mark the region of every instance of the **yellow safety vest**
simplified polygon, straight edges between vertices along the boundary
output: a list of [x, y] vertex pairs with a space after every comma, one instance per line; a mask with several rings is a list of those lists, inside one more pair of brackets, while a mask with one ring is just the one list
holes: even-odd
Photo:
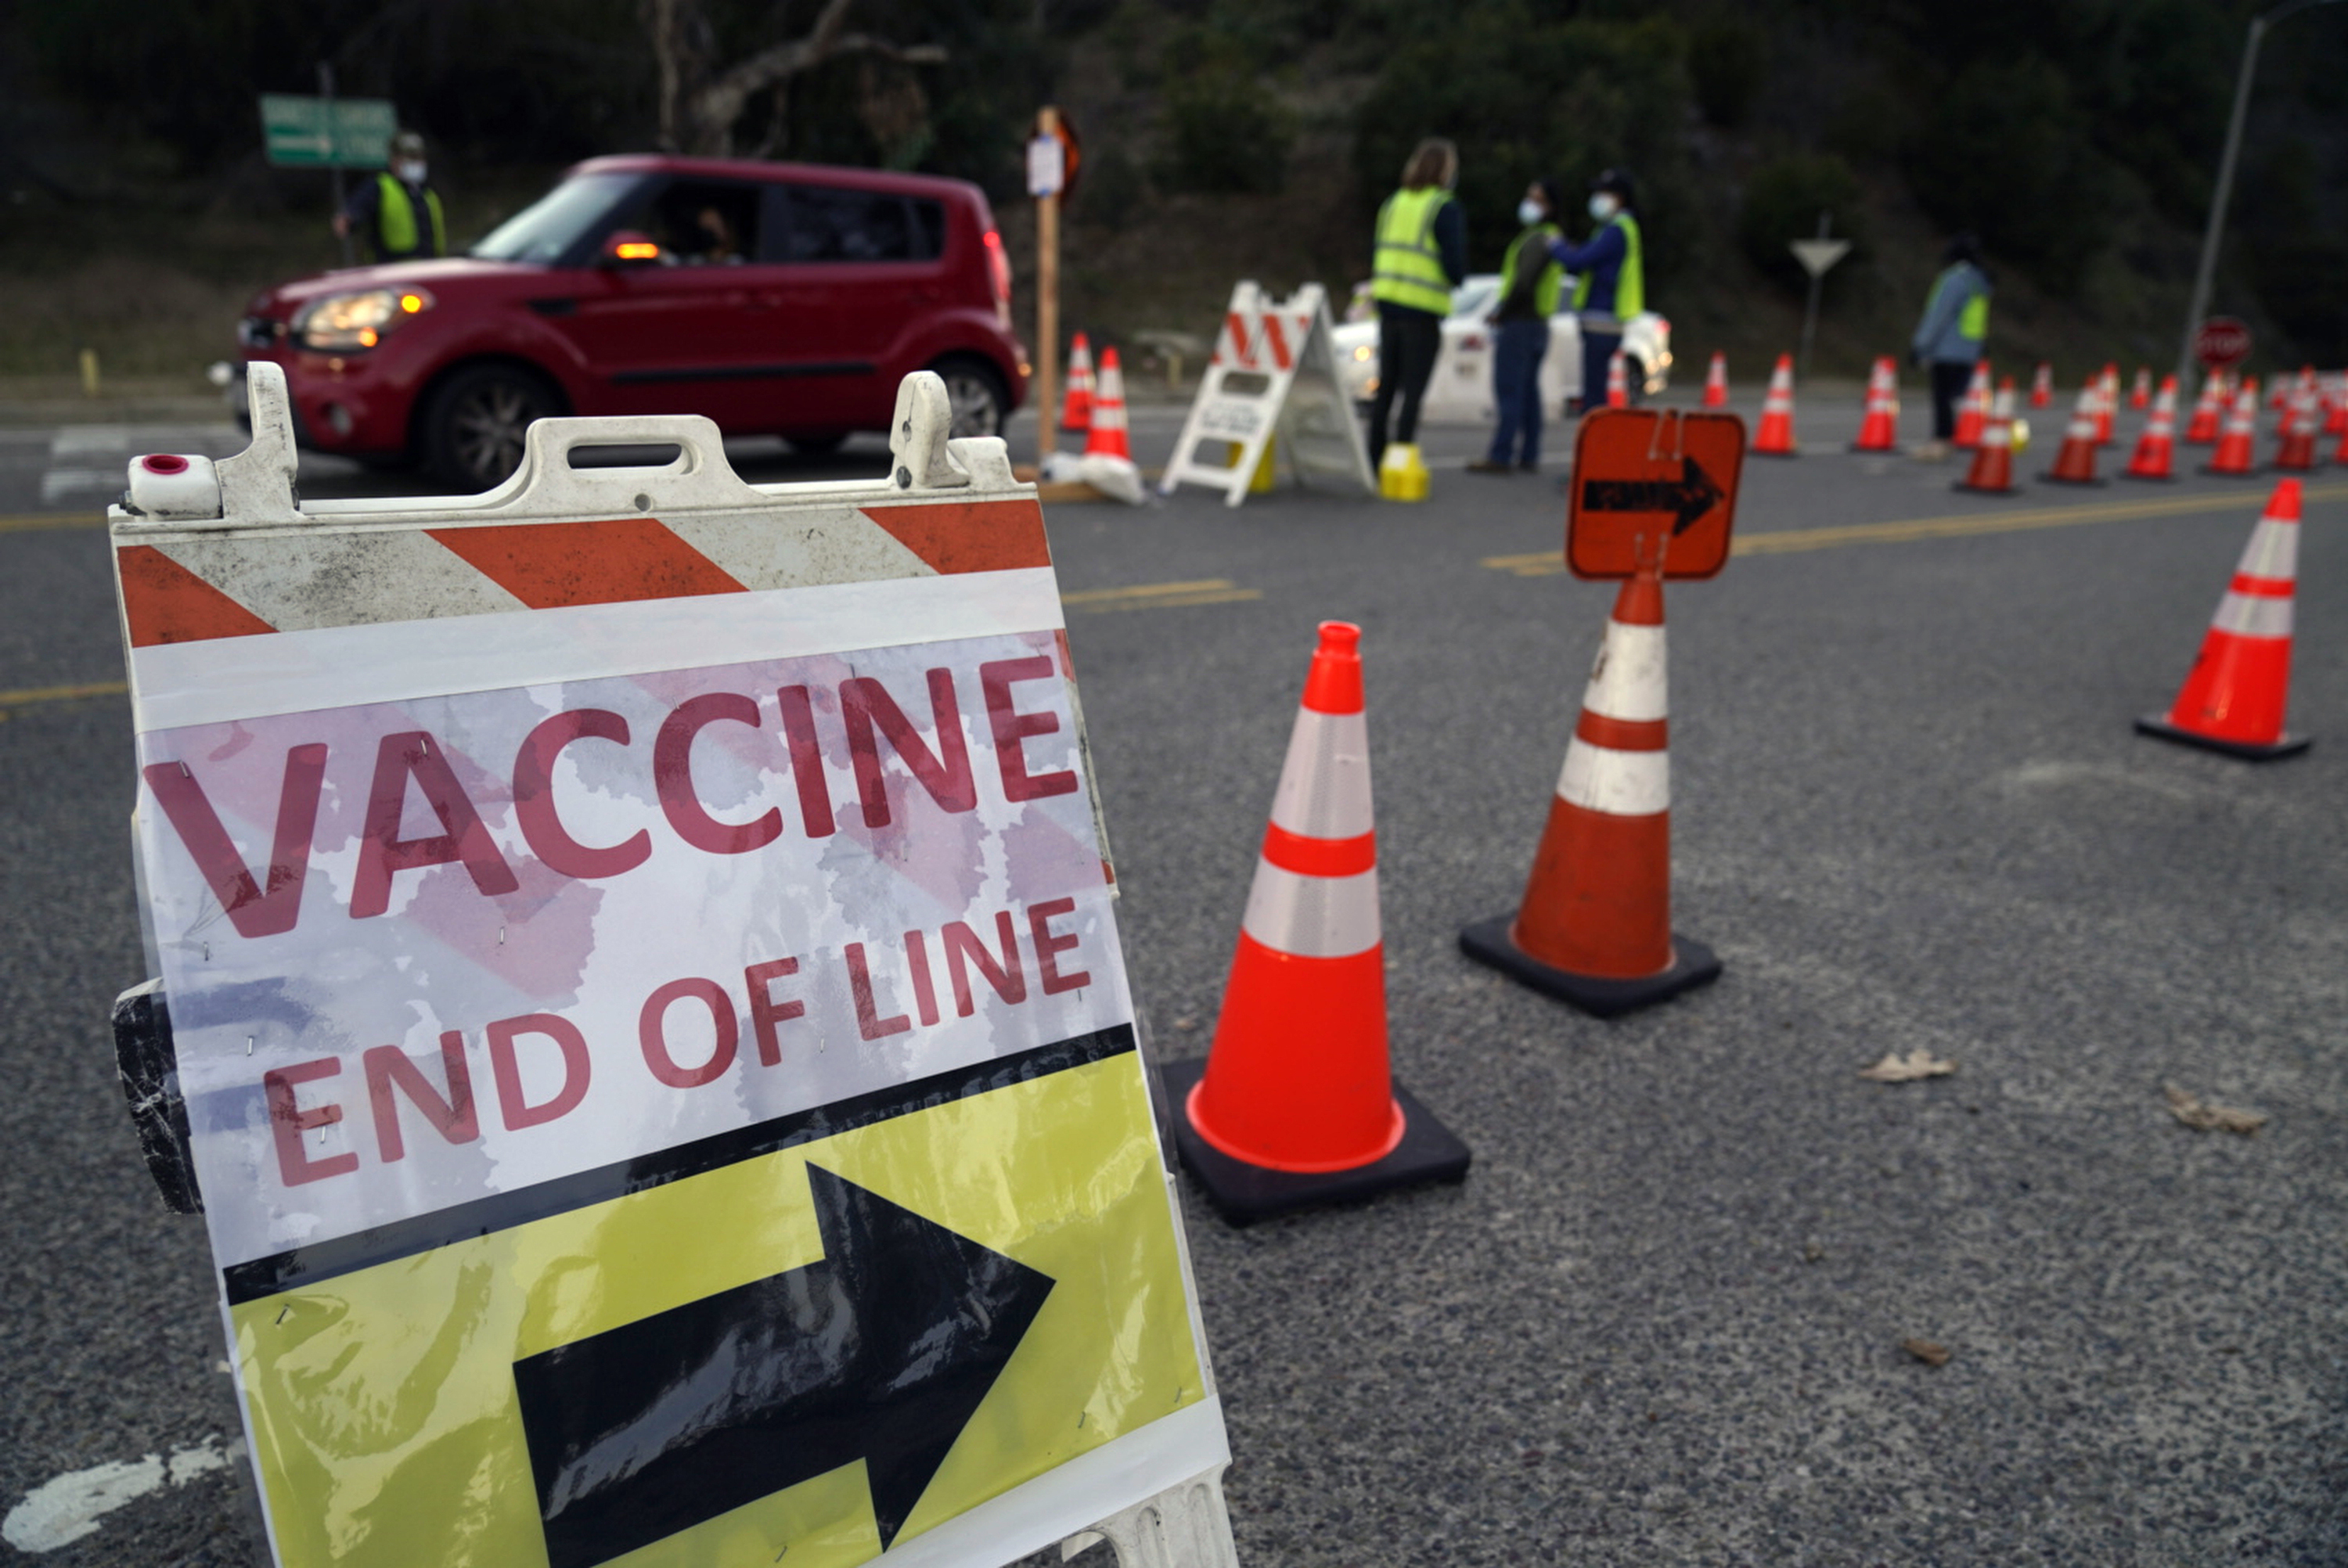
[[[379, 241], [387, 257], [406, 257], [418, 250], [418, 229], [416, 211], [404, 185], [387, 170], [378, 174], [379, 197], [377, 220]], [[427, 188], [425, 193], [427, 210], [431, 226], [433, 256], [447, 254], [443, 210], [438, 193]]]
[[1519, 255], [1529, 242], [1535, 249], [1542, 270], [1534, 292], [1535, 306], [1543, 318], [1556, 313], [1561, 297], [1563, 268], [1548, 255], [1548, 243], [1561, 233], [1554, 224], [1543, 223], [1525, 230], [1512, 241], [1504, 255], [1501, 272], [1501, 292], [1504, 299], [1516, 289]]
[[1971, 298], [1961, 313], [1959, 329], [1961, 335], [1977, 343], [1985, 338], [1989, 307], [1989, 297], [1985, 292]]
[[[1608, 221], [1622, 228], [1626, 238], [1626, 251], [1617, 274], [1612, 313], [1618, 322], [1625, 322], [1644, 311], [1643, 238], [1635, 219], [1626, 211], [1618, 213]], [[1593, 280], [1586, 271], [1578, 278], [1573, 301], [1576, 311], [1586, 309]]]
[[1450, 313], [1452, 285], [1443, 267], [1434, 232], [1437, 215], [1453, 196], [1439, 187], [1397, 190], [1381, 208], [1377, 224], [1372, 293], [1375, 299], [1427, 312], [1439, 316]]

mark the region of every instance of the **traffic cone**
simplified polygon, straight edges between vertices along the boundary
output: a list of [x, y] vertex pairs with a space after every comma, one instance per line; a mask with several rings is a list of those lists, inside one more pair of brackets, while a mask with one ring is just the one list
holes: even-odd
[[2153, 386], [2151, 372], [2147, 366], [2140, 366], [2136, 374], [2129, 399], [2129, 405], [2133, 410], [2143, 411], [2149, 406], [2153, 395]]
[[2327, 379], [2323, 402], [2324, 416], [2322, 434], [2333, 436], [2348, 436], [2348, 372], [2335, 373]]
[[2173, 480], [2174, 433], [2177, 384], [2175, 376], [2164, 376], [2148, 421], [2123, 473], [2132, 478], [2166, 481]]
[[1862, 427], [1852, 449], [1858, 452], [1880, 452], [1897, 449], [1897, 424], [1899, 413], [1896, 368], [1892, 358], [1880, 356], [1874, 363], [1869, 380]]
[[1794, 434], [1794, 406], [1792, 355], [1781, 354], [1774, 368], [1766, 393], [1758, 435], [1749, 452], [1757, 455], [1792, 456], [1799, 455]]
[[2042, 362], [2036, 367], [2028, 403], [2032, 408], [2044, 408], [2051, 405], [2053, 399], [2053, 368], [2049, 363]]
[[1069, 358], [1060, 428], [1069, 432], [1087, 431], [1090, 426], [1095, 384], [1093, 365], [1086, 334], [1080, 332], [1074, 334]]
[[1610, 357], [1606, 395], [1606, 405], [1611, 408], [1626, 408], [1630, 405], [1626, 356], [1619, 349]]
[[2010, 379], [1998, 391], [1967, 477], [1952, 487], [1957, 490], [1988, 494], [2009, 494], [2016, 492], [2012, 477], [2013, 444], [2014, 432], [2013, 389]]
[[2092, 380], [2083, 388], [2054, 467], [2040, 476], [2043, 481], [2083, 485], [2099, 485], [2105, 482], [2096, 475], [2097, 412], [2102, 397], [2097, 383]]
[[1702, 406], [1708, 408], [1726, 407], [1730, 399], [1725, 353], [1716, 351], [1712, 354], [1702, 397]]
[[2212, 445], [2218, 440], [2225, 415], [2227, 397], [2226, 377], [2222, 371], [2211, 370], [2205, 373], [2204, 384], [2184, 437], [2188, 445]]
[[1182, 1106], [1174, 1132], [1182, 1161], [1227, 1215], [1243, 1221], [1313, 1204], [1360, 1198], [1406, 1184], [1465, 1177], [1470, 1152], [1391, 1078], [1367, 737], [1357, 625], [1323, 622], [1258, 862], [1210, 1050], [1206, 1061], [1167, 1064], [1168, 1099]]
[[2288, 409], [2294, 395], [2312, 389], [2315, 380], [2315, 373], [2312, 364], [2303, 365], [2295, 380], [2278, 376], [2271, 394], [2268, 405], [2272, 411], [2281, 412]]
[[1591, 676], [1519, 911], [1470, 925], [1459, 936], [1464, 952], [1521, 982], [1602, 1018], [1667, 999], [1718, 977], [1722, 966], [1707, 948], [1671, 931], [1666, 653], [1660, 562], [1644, 564], [1620, 589]]
[[1100, 364], [1097, 386], [1091, 400], [1085, 455], [1131, 460], [1131, 456], [1120, 362], [1115, 346], [1104, 350]]
[[2285, 411], [2279, 434], [2280, 445], [2271, 465], [2280, 471], [2310, 472], [2317, 466], [2316, 440], [2320, 420], [2314, 405], [2314, 394], [2310, 390], [2296, 390]]
[[2096, 384], [2094, 414], [2096, 421], [2095, 443], [2098, 446], [2110, 445], [2114, 436], [2114, 425], [2119, 395], [2118, 369], [2116, 364], [2107, 364]]
[[2271, 760], [2306, 750], [2312, 738], [2284, 733], [2293, 620], [2295, 569], [2302, 502], [2299, 480], [2280, 480], [2251, 537], [2203, 641], [2197, 661], [2168, 713], [2137, 719], [2138, 731], [2251, 760]]
[[1952, 445], [1962, 449], [1971, 449], [1978, 446], [1992, 404], [1990, 362], [1984, 359], [1976, 363], [1973, 374], [1960, 406]]
[[2210, 463], [2202, 466], [2202, 473], [2214, 476], [2244, 477], [2255, 473], [2255, 448], [2258, 400], [2258, 382], [2256, 377], [2245, 378], [2235, 396]]

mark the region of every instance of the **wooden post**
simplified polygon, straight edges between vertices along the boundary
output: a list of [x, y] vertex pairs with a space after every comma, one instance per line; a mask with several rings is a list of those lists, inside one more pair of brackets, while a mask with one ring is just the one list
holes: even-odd
[[[1037, 462], [1056, 448], [1058, 382], [1059, 192], [1056, 189], [1037, 197], [1037, 294], [1036, 355]], [[1057, 108], [1045, 105], [1037, 115], [1037, 135], [1056, 138], [1059, 127]]]

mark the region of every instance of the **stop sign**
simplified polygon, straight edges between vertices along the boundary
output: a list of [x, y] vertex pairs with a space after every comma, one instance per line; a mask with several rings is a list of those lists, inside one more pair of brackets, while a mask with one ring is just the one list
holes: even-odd
[[2248, 326], [2237, 318], [2213, 317], [2205, 321], [2196, 333], [2193, 345], [2194, 356], [2204, 367], [2215, 370], [2230, 369], [2245, 362], [2250, 355], [2251, 339]]

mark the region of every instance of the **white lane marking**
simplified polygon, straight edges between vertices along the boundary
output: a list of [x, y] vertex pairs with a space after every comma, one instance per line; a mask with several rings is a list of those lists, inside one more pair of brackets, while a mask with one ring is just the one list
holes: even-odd
[[123, 468], [106, 469], [64, 468], [52, 467], [43, 474], [40, 492], [43, 504], [51, 504], [71, 496], [122, 489], [127, 483], [127, 462]]
[[227, 1467], [242, 1453], [242, 1442], [225, 1444], [216, 1436], [197, 1446], [174, 1450], [168, 1458], [150, 1453], [137, 1460], [110, 1462], [55, 1478], [26, 1495], [0, 1522], [0, 1539], [18, 1551], [35, 1554], [56, 1550], [98, 1532], [103, 1516], [169, 1485], [179, 1486], [201, 1475]]

